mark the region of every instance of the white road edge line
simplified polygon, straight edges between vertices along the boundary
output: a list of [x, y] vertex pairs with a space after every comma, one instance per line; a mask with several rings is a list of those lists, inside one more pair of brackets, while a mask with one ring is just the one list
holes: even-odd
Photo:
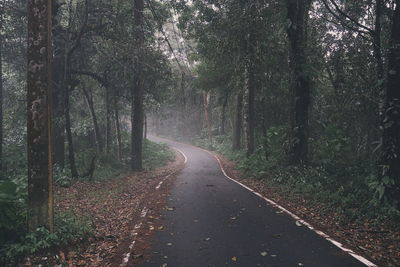
[[184, 152], [177, 148], [172, 147], [172, 149], [176, 150], [177, 151], [182, 154], [182, 155], [184, 158], [184, 163], [186, 164], [188, 160], [188, 159]]
[[257, 192], [245, 185], [237, 181], [229, 176], [224, 169], [222, 164], [220, 160], [216, 155], [209, 151], [201, 148], [195, 147], [209, 154], [215, 158], [218, 162], [221, 170], [225, 177], [229, 179], [238, 184], [259, 197], [263, 199], [268, 203], [284, 212], [302, 224], [306, 226], [311, 230], [337, 247], [343, 251], [349, 254], [356, 259], [362, 263], [369, 267], [376, 267], [378, 266], [360, 255], [356, 254], [355, 252], [348, 248], [344, 247], [344, 245], [330, 237], [330, 236], [323, 232], [314, 228], [313, 226], [296, 215], [278, 204], [272, 200], [269, 199]]
[[[182, 144], [187, 145], [192, 147], [203, 151], [209, 154], [216, 159], [219, 164], [221, 170], [225, 177], [229, 179], [238, 184], [259, 197], [263, 199], [268, 203], [284, 212], [302, 224], [306, 226], [311, 230], [343, 251], [349, 254], [356, 259], [362, 263], [369, 267], [376, 267], [378, 266], [360, 255], [356, 254], [355, 252], [350, 249], [346, 248], [339, 242], [331, 238], [330, 236], [323, 232], [314, 228], [313, 226], [296, 215], [278, 204], [272, 200], [269, 199], [245, 185], [237, 181], [229, 176], [224, 169], [220, 160], [216, 155], [209, 151], [199, 147], [194, 146], [190, 144], [180, 143], [182, 142], [173, 141], [173, 142]], [[182, 154], [185, 158], [185, 163], [187, 162], [187, 158], [183, 152], [177, 148], [173, 148]], [[157, 138], [172, 141], [168, 139], [160, 137]]]
[[[142, 224], [142, 221], [134, 226], [134, 229], [137, 231], [133, 231], [132, 236], [134, 236], [134, 240], [132, 242], [129, 247], [130, 251], [132, 251], [136, 242], [135, 237], [136, 237], [138, 233], [136, 232], [141, 228]], [[119, 265], [122, 267], [127, 266], [128, 263], [130, 259], [131, 253], [132, 252], [127, 252], [129, 253], [125, 253], [124, 256], [122, 264]], [[171, 175], [175, 174], [175, 172], [168, 175], [157, 185], [155, 189], [158, 190], [161, 186]], [[188, 159], [184, 152], [179, 149], [175, 148], [172, 148], [175, 150], [179, 152], [184, 158], [184, 164], [186, 164]], [[145, 206], [141, 212], [140, 218], [145, 218], [148, 212], [148, 208], [146, 207]]]
[[[133, 240], [129, 246], [129, 250], [131, 250], [127, 253], [125, 253], [121, 264], [120, 263], [120, 267], [124, 267], [127, 266], [131, 256], [131, 252], [133, 249], [136, 242], [136, 237], [138, 234], [137, 230], [138, 231], [141, 227], [143, 222], [139, 222], [141, 223], [137, 223], [134, 227], [134, 229], [131, 233], [132, 237], [133, 235]], [[145, 218], [149, 210], [147, 207], [144, 207], [141, 212], [140, 218]]]

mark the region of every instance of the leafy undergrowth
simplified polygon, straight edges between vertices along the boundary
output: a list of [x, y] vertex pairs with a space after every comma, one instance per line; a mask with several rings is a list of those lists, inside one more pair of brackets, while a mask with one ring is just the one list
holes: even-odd
[[[77, 218], [85, 218], [87, 225], [91, 224], [91, 231], [82, 233], [87, 228], [76, 229], [71, 227], [71, 232], [78, 237], [78, 241], [86, 241], [78, 243], [71, 243], [67, 246], [56, 246], [49, 250], [49, 246], [44, 247], [46, 252], [25, 257], [23, 262], [24, 266], [51, 266], [55, 265], [68, 266], [112, 266], [115, 255], [122, 240], [129, 236], [132, 223], [139, 218], [144, 204], [148, 202], [150, 198], [154, 198], [153, 194], [160, 194], [154, 190], [158, 183], [171, 173], [175, 173], [183, 167], [183, 160], [180, 156], [165, 166], [154, 170], [134, 173], [122, 178], [92, 182], [86, 181], [79, 181], [68, 187], [57, 187], [55, 193], [56, 212], [67, 214], [75, 214]], [[42, 242], [48, 242], [39, 235], [36, 239]], [[171, 175], [169, 179], [175, 179]]]
[[2, 264], [7, 265], [14, 265], [22, 256], [45, 253], [48, 250], [55, 250], [73, 244], [78, 246], [92, 234], [91, 232], [92, 228], [88, 219], [84, 217], [78, 218], [73, 212], [57, 212], [55, 218], [55, 232], [51, 233], [44, 227], [39, 228], [35, 231], [24, 235], [18, 236], [11, 242], [7, 242], [2, 246], [1, 251], [2, 258], [1, 259]]
[[143, 150], [143, 168], [146, 170], [151, 170], [163, 166], [168, 162], [174, 159], [175, 156], [173, 151], [165, 144], [158, 143], [152, 142], [146, 139], [144, 143]]
[[[113, 155], [101, 154], [96, 156], [94, 173], [92, 179], [94, 181], [98, 181], [107, 180], [111, 178], [124, 177], [129, 171], [130, 157], [126, 156], [120, 161]], [[165, 165], [174, 159], [174, 153], [167, 145], [153, 142], [149, 140], [145, 139], [143, 143], [143, 169], [147, 171], [155, 169]], [[57, 183], [61, 186], [68, 187], [75, 181], [72, 179], [68, 167], [63, 170], [56, 166], [54, 170], [54, 176]], [[87, 171], [96, 152], [91, 149], [77, 154], [77, 161], [81, 167], [78, 173], [83, 173]], [[88, 177], [84, 177], [83, 180], [88, 180]], [[129, 151], [125, 151], [125, 154], [129, 154]]]
[[[65, 261], [68, 257], [73, 258], [74, 252], [69, 256], [61, 251], [57, 259], [49, 257], [46, 252], [57, 250], [72, 245], [84, 245], [88, 241], [92, 243], [99, 240], [95, 236], [109, 236], [107, 240], [112, 240], [115, 235], [106, 232], [102, 227], [106, 225], [116, 227], [126, 223], [134, 215], [139, 204], [151, 187], [163, 173], [163, 169], [178, 168], [174, 162], [175, 156], [174, 152], [165, 145], [156, 143], [146, 140], [144, 144], [143, 159], [144, 172], [133, 175], [128, 175], [128, 165], [129, 159], [119, 162], [113, 157], [102, 155], [96, 159], [96, 168], [92, 179], [83, 178], [71, 180], [69, 171], [55, 167], [54, 171], [56, 184], [56, 233], [50, 233], [42, 227], [33, 233], [26, 233], [26, 215], [27, 185], [26, 176], [20, 175], [12, 179], [0, 182], [0, 265], [10, 265], [19, 260], [25, 255], [45, 255], [41, 258], [51, 259], [51, 261]], [[79, 154], [77, 158], [82, 166], [88, 165], [93, 156], [89, 152]], [[98, 259], [91, 258], [94, 262]], [[29, 266], [30, 259], [26, 262]], [[116, 209], [119, 205], [122, 208]], [[46, 260], [43, 265], [47, 265]]]
[[349, 172], [353, 177], [340, 177], [333, 175], [322, 166], [302, 167], [292, 167], [281, 165], [282, 158], [276, 155], [269, 155], [269, 160], [265, 160], [265, 156], [260, 148], [253, 157], [247, 158], [242, 151], [232, 151], [230, 147], [230, 140], [225, 138], [213, 140], [213, 144], [200, 138], [194, 141], [196, 145], [219, 152], [224, 156], [219, 155], [229, 175], [285, 207], [310, 223], [315, 227], [322, 230], [352, 249], [383, 266], [400, 266], [400, 245], [399, 212], [387, 203], [378, 201], [374, 189], [369, 185], [373, 177], [365, 178], [353, 170]]

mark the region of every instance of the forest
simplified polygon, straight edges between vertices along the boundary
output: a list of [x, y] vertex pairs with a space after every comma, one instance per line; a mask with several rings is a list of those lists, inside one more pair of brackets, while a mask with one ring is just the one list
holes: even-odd
[[[219, 155], [234, 165], [234, 170], [253, 183], [272, 188], [289, 201], [299, 195], [310, 206], [317, 206], [322, 214], [333, 213], [339, 224], [365, 225], [368, 233], [388, 234], [372, 237], [379, 241], [379, 247], [360, 241], [362, 245], [349, 245], [383, 266], [396, 266], [400, 261], [400, 0], [130, 0], [0, 0], [0, 264], [12, 266], [37, 256], [39, 260], [52, 251], [94, 242], [96, 223], [75, 210], [91, 186], [101, 191], [101, 184], [123, 187], [125, 176], [142, 177], [128, 183], [145, 199], [148, 176], [173, 164], [176, 154], [166, 145], [155, 142], [152, 137], [157, 136], [203, 148]], [[82, 196], [68, 200], [73, 212], [65, 208], [71, 190], [76, 190]], [[55, 262], [66, 261], [64, 253], [58, 253]], [[103, 265], [92, 258], [92, 266]]]

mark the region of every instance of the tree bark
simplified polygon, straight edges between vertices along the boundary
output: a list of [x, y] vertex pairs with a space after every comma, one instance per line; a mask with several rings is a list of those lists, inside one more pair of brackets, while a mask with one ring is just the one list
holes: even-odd
[[134, 80], [132, 90], [131, 113], [131, 124], [132, 128], [131, 139], [131, 167], [132, 171], [140, 171], [143, 169], [142, 164], [142, 155], [143, 133], [143, 118], [144, 114], [143, 107], [143, 64], [144, 42], [144, 18], [143, 16], [144, 4], [143, 0], [134, 0], [134, 27], [135, 31], [134, 42], [135, 51], [134, 54], [134, 73], [133, 78]]
[[71, 129], [70, 108], [69, 98], [71, 78], [71, 58], [69, 55], [66, 59], [65, 76], [66, 77], [65, 84], [64, 92], [65, 92], [64, 96], [65, 114], [65, 123], [68, 145], [68, 156], [70, 167], [71, 172], [71, 176], [74, 178], [78, 178], [78, 173], [75, 160], [74, 149], [72, 133]]
[[292, 74], [291, 95], [291, 106], [292, 110], [290, 120], [289, 145], [288, 157], [289, 163], [295, 165], [307, 163], [308, 151], [308, 143], [309, 129], [308, 116], [310, 101], [310, 80], [307, 68], [307, 24], [308, 12], [310, 7], [311, 1], [295, 0], [287, 0], [287, 16], [290, 24], [287, 31], [290, 47], [289, 52], [289, 66]]
[[400, 0], [396, 0], [396, 7], [393, 16], [393, 21], [391, 33], [391, 44], [388, 55], [388, 69], [387, 86], [385, 104], [385, 110], [383, 124], [383, 146], [382, 171], [381, 173], [382, 177], [389, 177], [392, 183], [393, 184], [384, 184], [387, 188], [386, 195], [394, 202], [397, 207], [400, 207], [400, 134], [400, 80]]
[[[254, 153], [255, 145], [255, 86], [253, 62], [250, 54], [246, 64], [245, 77], [245, 86], [244, 90], [245, 94], [244, 109], [245, 118], [246, 148], [246, 156], [248, 157]], [[247, 53], [252, 53], [251, 51]], [[253, 44], [248, 44], [251, 45]]]
[[144, 114], [144, 132], [143, 137], [145, 141], [147, 138], [147, 126], [148, 128], [147, 121], [147, 116], [148, 115]]
[[116, 93], [114, 93], [114, 106], [115, 124], [116, 133], [117, 143], [117, 154], [118, 160], [121, 160], [122, 158], [122, 145], [121, 136], [120, 125], [119, 112], [117, 98]]
[[384, 77], [384, 65], [382, 56], [381, 39], [381, 35], [382, 27], [381, 29], [382, 9], [383, 5], [382, 0], [376, 0], [375, 19], [375, 23], [374, 30], [372, 34], [373, 40], [374, 54], [376, 62], [376, 67], [378, 82], [378, 87], [380, 92], [384, 91], [383, 81]]
[[212, 141], [211, 123], [211, 119], [210, 117], [211, 115], [209, 111], [210, 105], [210, 100], [211, 96], [210, 92], [207, 92], [203, 91], [203, 99], [204, 115], [205, 129], [206, 127], [208, 137], [210, 142]]
[[239, 150], [241, 147], [241, 136], [243, 120], [242, 120], [243, 100], [243, 94], [244, 93], [240, 92], [237, 95], [236, 103], [235, 122], [233, 136], [233, 141], [232, 148], [235, 150]]
[[186, 126], [187, 128], [186, 121], [186, 106], [185, 87], [185, 75], [183, 71], [182, 70], [181, 77], [181, 82], [180, 86], [181, 94], [181, 106], [180, 104], [181, 111], [180, 109], [181, 120], [180, 124], [181, 132], [182, 137], [185, 138], [187, 135], [187, 131]]
[[3, 37], [1, 33], [2, 33], [3, 29], [3, 19], [4, 7], [4, 3], [5, 2], [1, 1], [0, 6], [0, 180], [3, 179], [3, 172], [2, 174], [3, 166], [3, 69], [2, 62], [3, 42]]
[[223, 103], [222, 103], [221, 120], [220, 131], [220, 135], [225, 135], [226, 131], [225, 132], [226, 118], [226, 111], [228, 102], [228, 98], [229, 96], [227, 92], [224, 95]]
[[97, 117], [95, 111], [93, 100], [93, 96], [83, 87], [81, 88], [83, 93], [90, 112], [92, 119], [95, 132], [95, 138], [97, 146], [97, 150], [100, 152], [103, 152], [103, 143], [102, 138], [99, 127]]
[[52, 76], [52, 39], [51, 35], [52, 23], [51, 19], [52, 7], [52, 0], [28, 0], [28, 71], [27, 75], [28, 95], [27, 115], [28, 161], [28, 227], [30, 231], [34, 231], [38, 227], [44, 226], [52, 232], [54, 229], [53, 187], [52, 166], [52, 96], [51, 92]]
[[108, 155], [110, 152], [112, 140], [111, 123], [111, 118], [110, 103], [109, 98], [110, 100], [109, 93], [109, 88], [107, 87], [105, 88], [106, 92], [105, 102], [106, 106], [106, 151]]
[[62, 27], [60, 23], [59, 9], [61, 5], [58, 1], [54, 1], [53, 10], [53, 44], [54, 48], [53, 77], [53, 125], [54, 133], [53, 143], [54, 151], [53, 149], [54, 164], [56, 164], [63, 169], [65, 164], [65, 108], [64, 104], [65, 91], [64, 93], [65, 85], [65, 55], [66, 55], [64, 35]]

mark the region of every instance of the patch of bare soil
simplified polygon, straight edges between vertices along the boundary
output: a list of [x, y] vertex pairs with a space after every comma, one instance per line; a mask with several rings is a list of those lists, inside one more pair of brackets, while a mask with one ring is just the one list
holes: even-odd
[[323, 206], [323, 204], [317, 205], [306, 200], [302, 195], [285, 191], [281, 188], [274, 186], [266, 180], [258, 180], [250, 178], [244, 178], [239, 171], [235, 169], [235, 164], [218, 153], [218, 157], [228, 175], [233, 178], [272, 200], [294, 213], [298, 216], [311, 224], [317, 229], [321, 230], [335, 239], [343, 243], [345, 247], [349, 248], [380, 266], [400, 266], [400, 232], [388, 223], [372, 220], [367, 220], [350, 222], [346, 222], [339, 220], [339, 215]]
[[[162, 230], [161, 226], [151, 227], [149, 222], [143, 223], [140, 236], [136, 236], [137, 244], [134, 251], [130, 251], [129, 245], [133, 239], [132, 233], [141, 221], [144, 208], [148, 210], [148, 221], [157, 216], [166, 201], [169, 189], [178, 174], [184, 167], [184, 160], [181, 154], [176, 153], [176, 160], [165, 166], [152, 171], [133, 173], [123, 178], [117, 178], [102, 182], [78, 182], [68, 188], [56, 188], [56, 210], [63, 212], [72, 211], [78, 216], [88, 217], [91, 221], [94, 229], [94, 234], [86, 243], [79, 246], [57, 251], [56, 255], [46, 258], [45, 262], [36, 262], [32, 265], [53, 266], [119, 266], [122, 262], [125, 253], [130, 252], [133, 261], [144, 257], [146, 245], [139, 241], [149, 234], [149, 230]], [[162, 185], [156, 189], [162, 180]]]

